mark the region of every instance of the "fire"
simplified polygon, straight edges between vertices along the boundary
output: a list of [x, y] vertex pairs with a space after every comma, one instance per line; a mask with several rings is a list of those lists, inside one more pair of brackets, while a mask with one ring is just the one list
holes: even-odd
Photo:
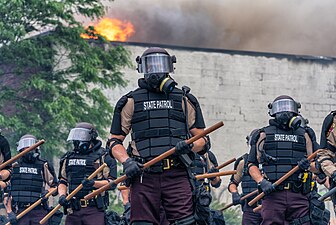
[[125, 41], [136, 32], [132, 23], [128, 21], [123, 21], [116, 19], [106, 18], [101, 19], [97, 24], [88, 26], [86, 29], [87, 29], [87, 33], [83, 34], [81, 34], [81, 37], [87, 39], [98, 39], [98, 36], [95, 34], [98, 34], [106, 38], [107, 40], [112, 41]]

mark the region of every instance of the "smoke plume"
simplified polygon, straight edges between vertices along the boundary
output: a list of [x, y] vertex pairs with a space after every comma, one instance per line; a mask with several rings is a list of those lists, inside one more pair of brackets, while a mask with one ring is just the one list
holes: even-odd
[[218, 1], [210, 0], [206, 1], [196, 0], [118, 0], [106, 3], [108, 17], [131, 21], [135, 25], [136, 34], [128, 41], [168, 44], [196, 47], [213, 48], [283, 53], [313, 55], [336, 56], [336, 39], [335, 35], [336, 29], [336, 0], [330, 0], [224, 0]]

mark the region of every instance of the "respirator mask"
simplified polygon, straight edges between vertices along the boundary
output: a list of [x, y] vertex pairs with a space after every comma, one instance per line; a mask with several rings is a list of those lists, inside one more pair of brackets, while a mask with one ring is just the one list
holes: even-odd
[[285, 129], [294, 129], [294, 130], [299, 128], [301, 124], [301, 120], [298, 116], [299, 112], [298, 110], [301, 106], [300, 103], [295, 102], [291, 97], [287, 96], [280, 96], [274, 100], [273, 103], [269, 103], [268, 107], [270, 116], [275, 117], [276, 122], [280, 125]]
[[[158, 48], [154, 48], [147, 51], [140, 57], [138, 56], [135, 61], [139, 64], [137, 69], [139, 73], [144, 73], [144, 78], [146, 82], [151, 88], [156, 89], [167, 94], [173, 91], [173, 90], [177, 84], [169, 75], [169, 73], [174, 72], [173, 64], [176, 60], [175, 56], [170, 56], [165, 50]], [[156, 50], [160, 53], [154, 51]]]

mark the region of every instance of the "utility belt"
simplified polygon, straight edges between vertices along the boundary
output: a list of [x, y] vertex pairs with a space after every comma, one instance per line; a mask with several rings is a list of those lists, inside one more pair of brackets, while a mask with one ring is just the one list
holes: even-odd
[[78, 210], [82, 208], [93, 207], [97, 206], [97, 205], [94, 199], [87, 200], [83, 199], [71, 199], [70, 201], [70, 205], [73, 210]]
[[[35, 203], [27, 203], [19, 202], [15, 204], [20, 212], [21, 209], [25, 209], [29, 207]], [[37, 206], [33, 209], [44, 209], [43, 205], [41, 204]]]
[[[157, 163], [145, 169], [145, 172], [152, 173], [161, 173], [167, 170], [175, 168], [185, 168], [185, 167], [180, 160], [176, 157], [171, 157], [173, 158], [168, 158], [164, 159]], [[150, 161], [140, 157], [134, 156], [134, 160], [143, 164]]]

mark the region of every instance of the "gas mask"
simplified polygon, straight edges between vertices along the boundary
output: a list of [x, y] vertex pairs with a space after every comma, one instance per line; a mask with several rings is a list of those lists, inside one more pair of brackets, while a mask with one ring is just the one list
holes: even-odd
[[167, 94], [173, 91], [174, 87], [178, 84], [170, 77], [169, 73], [174, 71], [173, 63], [176, 63], [176, 56], [170, 56], [164, 49], [160, 48], [150, 48], [145, 51], [141, 57], [138, 56], [136, 59], [138, 65], [137, 69], [139, 73], [144, 73], [144, 78], [147, 84], [154, 89], [158, 90]]
[[154, 73], [150, 74], [145, 74], [144, 76], [145, 80], [149, 86], [155, 89], [159, 89], [160, 91], [165, 93], [167, 94], [171, 92], [172, 92], [176, 85], [177, 84], [169, 75], [161, 73]]
[[295, 116], [295, 114], [291, 112], [280, 112], [282, 113], [277, 113], [275, 116], [276, 121], [285, 128], [293, 129], [295, 130], [299, 128], [301, 124], [301, 119], [297, 116]]
[[74, 151], [78, 153], [83, 153], [83, 154], [87, 153], [90, 148], [90, 142], [88, 141], [82, 141], [74, 140], [73, 143], [74, 147]]
[[98, 134], [96, 130], [93, 126], [94, 125], [84, 122], [82, 122], [77, 124], [75, 128], [71, 129], [67, 139], [67, 141], [72, 141], [74, 148], [75, 153], [85, 154], [89, 153], [91, 150], [91, 144], [98, 136]]
[[27, 153], [23, 156], [22, 157], [23, 161], [29, 163], [34, 163], [37, 158], [39, 157], [40, 153], [38, 149], [34, 150], [33, 150]]
[[273, 102], [268, 105], [269, 110], [269, 114], [270, 116], [275, 117], [276, 122], [280, 125], [285, 129], [298, 129], [301, 124], [301, 120], [299, 116], [298, 118], [299, 110], [298, 110], [301, 106], [301, 104], [296, 102], [290, 96], [284, 95], [280, 95], [282, 96], [277, 97]]

